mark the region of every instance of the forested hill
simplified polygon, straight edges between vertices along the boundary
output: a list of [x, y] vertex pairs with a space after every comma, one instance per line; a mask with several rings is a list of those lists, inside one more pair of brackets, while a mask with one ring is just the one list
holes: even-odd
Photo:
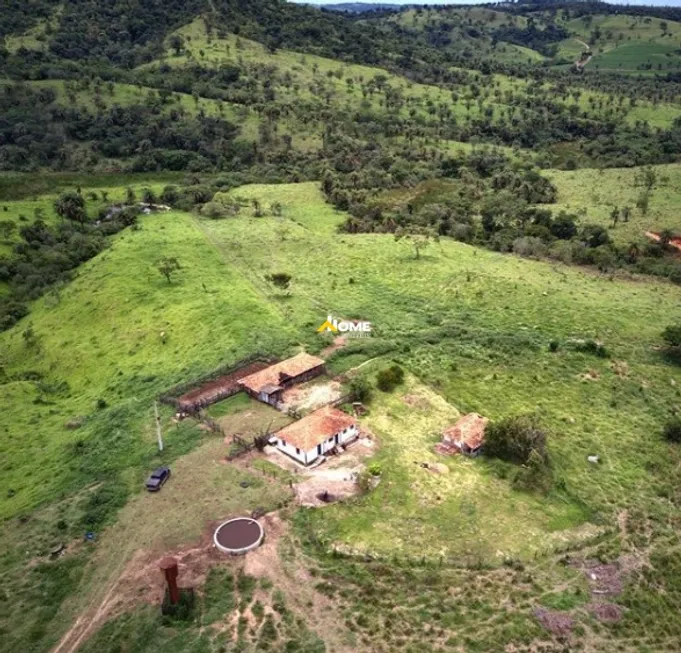
[[[258, 165], [271, 165], [278, 175], [318, 178], [326, 165], [353, 149], [360, 160], [386, 149], [407, 168], [447, 169], [453, 143], [484, 143], [508, 148], [533, 149], [535, 162], [547, 166], [624, 166], [677, 161], [681, 129], [677, 77], [681, 75], [681, 23], [635, 8], [627, 15], [601, 3], [566, 3], [415, 8], [354, 15], [275, 0], [66, 0], [9, 0], [0, 7], [0, 84], [0, 170], [52, 169], [242, 171]], [[414, 142], [426, 148], [418, 156]]]

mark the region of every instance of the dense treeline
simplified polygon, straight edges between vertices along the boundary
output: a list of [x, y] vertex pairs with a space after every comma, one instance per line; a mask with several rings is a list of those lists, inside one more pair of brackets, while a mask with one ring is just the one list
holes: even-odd
[[[681, 285], [681, 264], [671, 243], [672, 232], [663, 232], [660, 241], [641, 245], [635, 242], [623, 246], [614, 244], [607, 228], [585, 221], [582, 216], [561, 211], [557, 214], [544, 206], [556, 202], [556, 190], [551, 182], [529, 166], [510, 162], [501, 151], [480, 147], [469, 154], [442, 160], [435, 170], [416, 165], [396, 166], [389, 156], [377, 149], [362, 159], [363, 173], [349, 172], [341, 165], [325, 170], [321, 187], [334, 206], [351, 213], [340, 230], [351, 233], [368, 232], [393, 233], [399, 238], [409, 238], [417, 252], [428, 240], [446, 236], [501, 252], [511, 252], [524, 257], [555, 259], [563, 263], [594, 266], [604, 273], [623, 268], [642, 273], [663, 276]], [[396, 169], [414, 186], [435, 176], [445, 181], [406, 203], [394, 203], [389, 190], [401, 185]], [[647, 198], [656, 182], [655, 170], [645, 168], [637, 180], [641, 194], [636, 210], [647, 211]], [[634, 207], [613, 210], [613, 225], [630, 220]], [[357, 149], [352, 156], [362, 157]]]
[[122, 211], [114, 216], [97, 222], [89, 221], [85, 208], [85, 200], [80, 193], [75, 192], [63, 195], [57, 206], [57, 211], [63, 214], [64, 220], [54, 227], [46, 224], [40, 211], [33, 221], [22, 226], [19, 231], [20, 240], [14, 247], [13, 256], [0, 258], [0, 281], [8, 283], [9, 293], [0, 299], [0, 331], [9, 328], [28, 313], [27, 301], [36, 299], [52, 286], [55, 298], [60, 294], [55, 284], [66, 280], [79, 265], [98, 254], [106, 245], [108, 236], [136, 223], [136, 209]]
[[140, 172], [154, 170], [185, 170], [196, 171], [217, 168], [225, 170], [252, 164], [255, 157], [252, 145], [237, 140], [238, 128], [224, 119], [205, 116], [192, 117], [179, 107], [165, 112], [161, 97], [146, 103], [122, 107], [117, 105], [94, 112], [78, 107], [63, 107], [55, 102], [56, 95], [53, 89], [45, 88], [36, 91], [25, 85], [6, 85], [0, 95], [0, 170], [29, 170], [49, 166], [57, 167], [62, 170], [88, 168], [103, 159], [128, 159], [130, 171]]

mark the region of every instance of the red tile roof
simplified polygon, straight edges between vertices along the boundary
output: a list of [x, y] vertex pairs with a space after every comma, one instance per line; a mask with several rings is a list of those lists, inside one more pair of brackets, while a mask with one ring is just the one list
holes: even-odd
[[481, 446], [484, 440], [484, 432], [489, 420], [486, 418], [476, 413], [469, 413], [463, 417], [453, 426], [443, 431], [443, 440], [445, 443], [454, 444], [460, 447], [464, 442], [470, 449], [476, 449]]
[[326, 406], [293, 423], [277, 432], [274, 437], [305, 452], [312, 450], [315, 446], [327, 440], [337, 433], [356, 424], [356, 420], [352, 417], [341, 411], [330, 406]]
[[296, 377], [324, 364], [324, 360], [303, 352], [293, 357], [280, 362], [265, 369], [240, 379], [239, 383], [257, 394], [267, 385], [278, 386], [280, 383], [280, 374], [283, 373], [292, 377]]

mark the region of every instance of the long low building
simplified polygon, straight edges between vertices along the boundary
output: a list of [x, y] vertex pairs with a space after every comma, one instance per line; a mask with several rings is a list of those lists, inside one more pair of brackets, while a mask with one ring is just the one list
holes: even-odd
[[302, 464], [308, 465], [338, 446], [347, 444], [359, 436], [359, 429], [355, 418], [333, 407], [326, 406], [293, 423], [274, 434], [272, 442], [276, 447]]
[[239, 383], [248, 394], [261, 401], [276, 406], [281, 400], [284, 390], [296, 384], [304, 382], [322, 374], [325, 370], [325, 360], [303, 352], [295, 356], [240, 379]]

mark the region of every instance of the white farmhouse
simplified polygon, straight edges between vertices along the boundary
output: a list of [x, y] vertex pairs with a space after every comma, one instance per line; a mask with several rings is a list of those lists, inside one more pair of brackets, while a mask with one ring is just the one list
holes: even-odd
[[338, 447], [349, 443], [359, 436], [359, 429], [355, 418], [333, 407], [326, 406], [293, 423], [274, 434], [272, 442], [276, 447], [302, 464], [309, 465], [320, 457]]

